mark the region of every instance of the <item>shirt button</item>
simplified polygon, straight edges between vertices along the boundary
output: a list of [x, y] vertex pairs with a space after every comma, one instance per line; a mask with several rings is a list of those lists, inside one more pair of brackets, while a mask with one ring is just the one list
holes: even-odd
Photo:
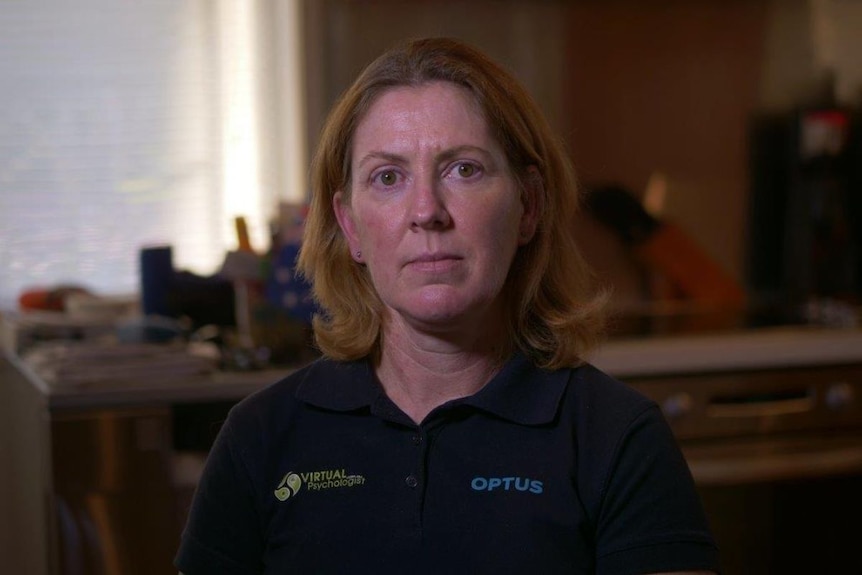
[[417, 434], [412, 437], [412, 441], [414, 445], [420, 445], [422, 442], [422, 436]]
[[411, 475], [406, 477], [405, 482], [407, 486], [411, 488], [415, 488], [418, 484], [418, 480], [415, 476]]

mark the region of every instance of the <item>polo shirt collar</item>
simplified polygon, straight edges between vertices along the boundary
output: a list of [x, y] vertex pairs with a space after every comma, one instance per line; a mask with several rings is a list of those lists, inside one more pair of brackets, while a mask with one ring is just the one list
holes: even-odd
[[569, 378], [569, 370], [548, 371], [537, 367], [526, 357], [519, 353], [511, 358], [491, 381], [477, 393], [459, 401], [500, 417], [522, 425], [540, 425], [550, 423], [555, 418]]
[[[554, 419], [568, 381], [569, 370], [548, 371], [537, 367], [520, 353], [513, 356], [490, 382], [474, 395], [452, 401], [437, 410], [441, 410], [458, 405], [467, 405], [522, 425], [540, 425], [549, 423]], [[321, 359], [310, 365], [296, 392], [298, 399], [321, 408], [336, 411], [353, 411], [371, 406], [385, 397], [368, 360], [341, 362]]]
[[369, 361], [361, 360], [346, 362], [339, 362], [323, 358], [309, 365], [296, 391], [296, 398], [320, 408], [336, 411], [352, 411], [370, 406], [383, 392], [377, 383]]

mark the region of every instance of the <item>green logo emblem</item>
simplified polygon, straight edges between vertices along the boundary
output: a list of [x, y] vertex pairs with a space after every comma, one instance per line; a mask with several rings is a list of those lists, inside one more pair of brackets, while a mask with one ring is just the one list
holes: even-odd
[[285, 501], [292, 496], [294, 496], [301, 489], [302, 483], [300, 476], [292, 472], [288, 472], [283, 478], [274, 493], [276, 498], [281, 501]]

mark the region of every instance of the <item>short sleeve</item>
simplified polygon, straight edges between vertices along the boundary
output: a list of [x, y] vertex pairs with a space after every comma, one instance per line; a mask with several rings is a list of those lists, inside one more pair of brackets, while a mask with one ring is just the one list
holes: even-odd
[[599, 515], [596, 522], [597, 570], [598, 575], [617, 575], [692, 570], [709, 570], [719, 572], [718, 552], [710, 532], [705, 514], [691, 474], [669, 426], [657, 406], [651, 405], [634, 418], [614, 446], [603, 488]]
[[263, 541], [252, 481], [243, 463], [242, 453], [238, 447], [238, 430], [232, 413], [221, 430], [208, 456], [202, 477], [197, 488], [178, 552], [175, 561], [175, 566], [186, 575], [204, 575], [212, 573], [235, 575], [248, 575], [260, 573]]

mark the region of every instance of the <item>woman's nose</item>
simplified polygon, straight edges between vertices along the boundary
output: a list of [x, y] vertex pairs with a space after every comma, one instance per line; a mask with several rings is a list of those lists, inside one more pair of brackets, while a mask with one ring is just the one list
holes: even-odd
[[442, 229], [450, 226], [451, 220], [441, 189], [435, 182], [428, 181], [426, 182], [419, 182], [414, 190], [414, 198], [411, 206], [410, 221], [411, 228], [418, 229]]

